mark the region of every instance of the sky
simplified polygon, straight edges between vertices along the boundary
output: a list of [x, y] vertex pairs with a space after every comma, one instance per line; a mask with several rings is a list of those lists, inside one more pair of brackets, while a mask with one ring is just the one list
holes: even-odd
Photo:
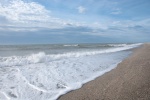
[[0, 44], [37, 44], [72, 43], [125, 43], [132, 42], [130, 43], [145, 42], [150, 42], [150, 0], [0, 0]]

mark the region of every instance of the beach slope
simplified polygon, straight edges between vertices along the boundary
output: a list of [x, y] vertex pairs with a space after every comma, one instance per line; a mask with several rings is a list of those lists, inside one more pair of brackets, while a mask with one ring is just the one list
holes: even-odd
[[150, 44], [144, 44], [139, 48], [134, 50], [133, 54], [129, 57], [120, 63], [116, 68], [105, 74], [97, 78], [93, 81], [87, 83], [81, 88], [77, 90], [73, 91], [70, 92], [60, 97], [59, 100], [150, 100]]

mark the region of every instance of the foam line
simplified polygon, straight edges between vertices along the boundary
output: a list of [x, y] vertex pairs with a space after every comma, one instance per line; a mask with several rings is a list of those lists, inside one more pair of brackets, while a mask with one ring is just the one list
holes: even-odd
[[[0, 79], [2, 79], [2, 85], [0, 85], [0, 94], [4, 99], [5, 97], [9, 100], [11, 97], [7, 92], [11, 91], [16, 94], [17, 93], [18, 98], [15, 98], [16, 100], [29, 98], [29, 100], [33, 99], [34, 100], [45, 100], [49, 99], [52, 100], [56, 100], [59, 96], [68, 92], [69, 91], [74, 90], [79, 88], [84, 84], [109, 71], [116, 67], [116, 65], [130, 54], [131, 54], [131, 50], [127, 50], [138, 46], [141, 44], [130, 44], [132, 45], [126, 44], [122, 44], [123, 46], [121, 46], [120, 45], [120, 44], [116, 47], [110, 47], [108, 46], [107, 48], [103, 47], [98, 49], [89, 49], [83, 52], [83, 51], [78, 50], [71, 52], [67, 52], [69, 49], [66, 50], [66, 53], [60, 52], [58, 53], [60, 54], [45, 54], [44, 52], [40, 52], [36, 54], [33, 54], [24, 56], [20, 56], [0, 57], [0, 66], [1, 72], [5, 72], [0, 75]], [[9, 68], [6, 66], [10, 66]], [[123, 51], [126, 50], [128, 51]], [[15, 69], [17, 70], [12, 70]]]
[[25, 56], [20, 56], [4, 57], [0, 57], [0, 63], [1, 61], [0, 65], [1, 67], [12, 66], [19, 66], [32, 64], [39, 63], [51, 62], [52, 61], [61, 59], [70, 58], [76, 57], [87, 56], [93, 55], [106, 53], [110, 53], [126, 50], [136, 47], [142, 44], [140, 43], [137, 44], [125, 45], [122, 47], [112, 48], [104, 50], [99, 50], [87, 51], [81, 52], [83, 51], [77, 52], [71, 52], [60, 54], [55, 54], [47, 55], [43, 52], [40, 52], [36, 54], [33, 54]]
[[9, 96], [7, 96], [7, 94], [1, 91], [0, 92], [1, 94], [2, 92], [3, 96], [6, 96], [4, 97], [8, 100], [10, 100]]
[[19, 69], [18, 70], [20, 73], [20, 75], [26, 82], [30, 87], [36, 90], [48, 93], [48, 91], [40, 88], [32, 84], [24, 77]]

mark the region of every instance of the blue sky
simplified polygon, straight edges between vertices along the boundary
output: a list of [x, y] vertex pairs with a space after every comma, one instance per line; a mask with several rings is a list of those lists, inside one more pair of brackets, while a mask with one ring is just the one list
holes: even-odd
[[46, 43], [112, 43], [133, 42], [150, 42], [150, 0], [0, 0], [0, 44], [15, 44]]

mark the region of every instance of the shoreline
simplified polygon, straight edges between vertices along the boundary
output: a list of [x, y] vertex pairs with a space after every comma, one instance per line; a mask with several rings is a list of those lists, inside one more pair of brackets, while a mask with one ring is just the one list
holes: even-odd
[[70, 91], [70, 92], [59, 97], [58, 100], [133, 100], [140, 99], [149, 100], [150, 98], [150, 78], [149, 80], [150, 72], [150, 52], [149, 54], [150, 48], [150, 44], [143, 44], [143, 45], [137, 48], [133, 49], [133, 53], [128, 57], [118, 64], [116, 68], [110, 71], [99, 77], [94, 80], [84, 84], [80, 89]]

